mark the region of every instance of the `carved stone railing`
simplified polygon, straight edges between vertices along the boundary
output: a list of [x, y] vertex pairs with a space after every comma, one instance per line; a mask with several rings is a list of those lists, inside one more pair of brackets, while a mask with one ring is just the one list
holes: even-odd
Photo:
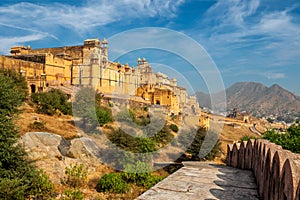
[[228, 166], [231, 166], [236, 168], [252, 170], [256, 178], [259, 190], [260, 197], [265, 200], [300, 200], [300, 155], [282, 149], [282, 147], [270, 142], [267, 140], [258, 139], [260, 140], [251, 140], [247, 142], [236, 143], [232, 145], [228, 145], [227, 157], [226, 161]]

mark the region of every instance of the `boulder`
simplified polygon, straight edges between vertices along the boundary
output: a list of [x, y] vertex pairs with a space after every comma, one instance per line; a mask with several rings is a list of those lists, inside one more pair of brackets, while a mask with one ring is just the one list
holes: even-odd
[[54, 183], [60, 183], [61, 179], [65, 176], [65, 168], [70, 167], [76, 164], [76, 163], [81, 164], [81, 163], [89, 167], [89, 171], [94, 171], [98, 166], [103, 165], [99, 159], [100, 155], [100, 149], [91, 138], [78, 138], [70, 140], [66, 140], [60, 136], [55, 134], [44, 132], [28, 132], [21, 138], [20, 143], [25, 149], [28, 154], [28, 158], [33, 161], [34, 161], [34, 165], [43, 170], [49, 175], [50, 180]]

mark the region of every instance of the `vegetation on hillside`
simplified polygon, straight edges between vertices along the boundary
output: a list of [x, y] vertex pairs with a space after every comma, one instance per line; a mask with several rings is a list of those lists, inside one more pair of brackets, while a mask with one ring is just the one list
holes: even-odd
[[66, 167], [65, 171], [65, 175], [67, 175], [61, 181], [61, 183], [67, 187], [63, 193], [64, 197], [63, 199], [66, 200], [83, 200], [84, 198], [84, 196], [82, 192], [81, 193], [81, 188], [85, 187], [87, 183], [88, 168], [81, 164], [76, 163], [76, 164], [70, 167]]
[[31, 100], [35, 105], [37, 114], [38, 113], [46, 114], [48, 115], [52, 115], [56, 114], [60, 112], [67, 115], [71, 115], [72, 113], [72, 104], [69, 102], [67, 102], [67, 96], [61, 90], [57, 89], [53, 89], [49, 91], [41, 93], [35, 93], [31, 95]]
[[[191, 157], [190, 158], [183, 156], [182, 157], [178, 159], [178, 161], [187, 160], [199, 161], [210, 160], [214, 160], [215, 158], [216, 157], [220, 155], [220, 144], [221, 144], [218, 137], [219, 137], [217, 133], [212, 131], [208, 131], [204, 128], [199, 126], [198, 130], [194, 131], [190, 131], [183, 134], [180, 134], [178, 140], [180, 143], [182, 147], [187, 148], [186, 153], [191, 155]], [[204, 149], [203, 144], [206, 139], [206, 146], [211, 148], [207, 155], [201, 155], [204, 156], [200, 158], [199, 153], [202, 147]], [[207, 139], [205, 138], [208, 137]]]
[[90, 87], [84, 87], [86, 88], [81, 88], [76, 94], [74, 103], [73, 104], [73, 116], [81, 118], [81, 128], [87, 133], [91, 133], [95, 132], [97, 126], [102, 126], [107, 123], [113, 121], [111, 110], [109, 108], [101, 106], [101, 97], [99, 93], [92, 88]]
[[45, 173], [37, 169], [31, 165], [29, 160], [27, 160], [25, 151], [21, 146], [16, 144], [19, 137], [17, 130], [12, 121], [18, 112], [18, 107], [22, 104], [26, 97], [28, 91], [25, 79], [21, 77], [17, 74], [11, 71], [1, 71], [0, 76], [0, 147], [0, 199], [23, 199], [31, 197], [40, 198], [52, 195], [53, 187]]
[[270, 140], [270, 141], [282, 146], [283, 148], [291, 151], [295, 153], [300, 153], [300, 124], [298, 120], [293, 124], [293, 125], [289, 127], [285, 133], [279, 133], [275, 130], [270, 130], [265, 133], [264, 132], [263, 138], [266, 139]]
[[150, 171], [151, 168], [149, 164], [142, 162], [139, 161], [135, 164], [127, 164], [125, 171], [126, 172], [115, 172], [102, 176], [97, 185], [96, 190], [99, 192], [107, 192], [120, 193], [124, 193], [128, 191], [132, 185], [134, 185], [147, 188], [147, 189], [151, 187], [164, 178], [164, 177], [151, 174]]

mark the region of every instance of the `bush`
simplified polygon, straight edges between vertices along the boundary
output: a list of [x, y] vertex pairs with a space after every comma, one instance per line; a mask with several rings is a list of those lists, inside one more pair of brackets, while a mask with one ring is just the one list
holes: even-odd
[[67, 176], [65, 180], [62, 180], [62, 183], [66, 184], [74, 188], [80, 187], [84, 185], [85, 184], [87, 180], [88, 168], [81, 164], [76, 163], [73, 167], [66, 167], [65, 172], [65, 173]]
[[73, 189], [75, 190], [70, 189], [66, 189], [68, 190], [65, 190], [63, 194], [64, 196], [63, 195], [63, 200], [83, 200], [84, 198], [84, 196], [82, 192], [78, 189]]
[[169, 126], [172, 131], [177, 133], [178, 131], [179, 130], [177, 125], [175, 124], [170, 124], [170, 126]]
[[113, 131], [108, 135], [108, 139], [117, 146], [123, 149], [124, 150], [135, 153], [143, 153], [152, 152], [156, 150], [156, 145], [155, 141], [150, 138], [134, 137], [126, 133], [120, 129]]
[[139, 186], [142, 186], [148, 188], [152, 187], [152, 186], [163, 179], [162, 177], [154, 176], [149, 172], [151, 172], [151, 168], [149, 164], [144, 162], [138, 161], [137, 160], [136, 164], [128, 164], [125, 168], [124, 173], [122, 173], [122, 175], [123, 179], [127, 182], [133, 183]]
[[112, 114], [110, 109], [100, 106], [96, 106], [96, 114], [99, 125], [102, 126], [108, 123], [113, 121], [113, 119]]
[[52, 115], [57, 114], [57, 111], [59, 111], [63, 113], [63, 114], [70, 115], [72, 114], [72, 104], [68, 102], [67, 103], [67, 98], [66, 96], [61, 90], [57, 89], [53, 89], [48, 92], [40, 93], [35, 93], [31, 95], [31, 99], [32, 101], [36, 106], [36, 111], [43, 114]]
[[120, 193], [124, 193], [128, 191], [129, 190], [129, 186], [123, 179], [120, 173], [111, 173], [107, 174], [104, 174], [106, 175], [102, 176], [98, 183], [96, 187], [96, 190], [99, 192], [107, 192]]

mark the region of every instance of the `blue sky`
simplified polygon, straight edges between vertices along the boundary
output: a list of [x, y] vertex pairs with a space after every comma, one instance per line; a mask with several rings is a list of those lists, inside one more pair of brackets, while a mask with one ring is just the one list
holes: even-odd
[[[125, 0], [113, 1], [105, 0], [101, 1], [93, 0], [80, 1], [74, 0], [66, 1], [40, 1], [32, 0], [28, 1], [2, 0], [0, 4], [0, 54], [8, 54], [11, 46], [20, 45], [29, 45], [33, 48], [51, 47], [82, 44], [85, 38], [109, 38], [118, 33], [136, 28], [151, 27], [162, 27], [182, 33], [199, 43], [208, 53], [220, 72], [226, 88], [236, 82], [247, 81], [259, 82], [269, 86], [276, 83], [295, 93], [300, 94], [300, 3], [296, 0], [188, 0], [179, 0], [175, 1], [169, 0]], [[123, 63], [127, 62], [133, 66], [137, 57], [146, 57], [150, 63], [159, 63], [153, 67], [158, 71], [163, 71], [173, 67], [176, 73], [186, 77], [181, 80], [190, 82], [194, 90], [206, 90], [205, 81], [196, 82], [197, 77], [193, 77], [193, 73], [190, 69], [190, 63], [172, 53], [156, 50], [143, 49], [135, 51], [119, 58]], [[172, 43], [171, 37], [168, 42]]]

